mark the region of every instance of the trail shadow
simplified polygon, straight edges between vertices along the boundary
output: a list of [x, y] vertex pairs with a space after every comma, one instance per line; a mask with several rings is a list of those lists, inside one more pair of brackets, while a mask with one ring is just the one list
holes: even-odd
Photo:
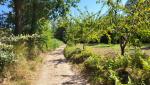
[[150, 45], [149, 47], [144, 47], [140, 49], [144, 50], [150, 50]]
[[67, 62], [67, 60], [65, 59], [58, 59], [54, 60], [50, 60], [47, 62], [51, 62], [54, 63], [54, 66], [57, 67], [57, 65], [62, 64]]
[[56, 50], [55, 52], [49, 53], [49, 55], [63, 55], [63, 53], [64, 53], [62, 49], [58, 49], [60, 50]]
[[81, 76], [75, 75], [60, 75], [64, 77], [69, 77], [71, 80], [66, 81], [61, 84], [63, 85], [87, 85], [87, 81], [83, 78]]

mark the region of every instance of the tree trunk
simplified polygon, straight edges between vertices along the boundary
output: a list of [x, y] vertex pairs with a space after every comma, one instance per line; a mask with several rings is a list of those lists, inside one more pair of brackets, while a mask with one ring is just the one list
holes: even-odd
[[121, 46], [121, 55], [124, 55], [125, 51], [125, 47], [123, 46]]
[[85, 44], [83, 42], [83, 50], [85, 50]]
[[37, 8], [36, 0], [33, 0], [32, 5], [32, 14], [31, 27], [30, 34], [34, 34], [36, 31], [37, 27], [37, 23], [36, 10], [37, 9], [36, 6]]
[[14, 4], [15, 20], [15, 25], [14, 34], [16, 35], [21, 34], [22, 30], [22, 24], [21, 26], [22, 20], [21, 21], [22, 16], [21, 14], [22, 6], [22, 2], [24, 1], [20, 0], [13, 0]]
[[125, 50], [125, 48], [128, 42], [127, 38], [123, 36], [120, 37], [120, 42], [121, 54], [122, 55], [124, 56]]
[[85, 50], [86, 49], [87, 43], [83, 43], [83, 50]]

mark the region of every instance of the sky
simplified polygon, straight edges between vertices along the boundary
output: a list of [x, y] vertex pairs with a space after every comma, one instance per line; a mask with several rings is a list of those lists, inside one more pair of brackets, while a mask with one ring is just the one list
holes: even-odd
[[0, 5], [0, 14], [3, 12], [7, 12], [11, 11], [10, 7], [9, 9], [7, 5], [10, 3], [8, 2], [3, 5]]
[[[78, 3], [78, 7], [81, 11], [85, 11], [85, 9], [86, 7], [89, 12], [97, 13], [100, 9], [102, 5], [103, 4], [96, 4], [96, 0], [80, 0], [80, 3]], [[7, 6], [8, 3], [4, 4], [6, 5], [0, 5], [0, 13], [1, 15], [2, 11], [7, 12], [11, 10], [11, 8], [10, 10]], [[74, 15], [78, 15], [78, 13], [77, 9], [73, 8], [71, 8], [71, 14]], [[103, 14], [107, 11], [107, 7], [104, 7], [103, 11], [102, 9], [102, 14]], [[122, 4], [125, 4], [127, 0], [122, 0]]]
[[[81, 0], [79, 4], [78, 2], [78, 8], [82, 11], [86, 11], [87, 8], [88, 11], [94, 13], [95, 13], [99, 11], [102, 5], [103, 4], [96, 4], [96, 0]], [[78, 15], [78, 12], [76, 8], [72, 8], [71, 11], [73, 15]], [[105, 12], [107, 9], [108, 8], [105, 8]], [[85, 9], [85, 8], [86, 8], [86, 9]]]
[[[89, 12], [96, 13], [99, 11], [100, 11], [100, 10], [103, 5], [99, 3], [96, 3], [97, 0], [80, 0], [80, 3], [78, 3], [78, 6], [81, 11], [85, 11], [85, 6], [87, 8]], [[71, 8], [71, 13], [74, 15], [78, 15], [78, 13], [77, 9], [73, 8]], [[106, 6], [105, 6], [102, 11], [102, 14], [106, 13], [108, 9]], [[128, 1], [126, 0], [122, 0], [122, 4], [125, 5], [125, 3]]]

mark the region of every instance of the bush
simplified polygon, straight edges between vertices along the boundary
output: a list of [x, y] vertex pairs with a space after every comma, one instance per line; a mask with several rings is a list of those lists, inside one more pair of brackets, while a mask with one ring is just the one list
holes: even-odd
[[100, 57], [96, 56], [92, 56], [90, 57], [84, 62], [85, 68], [88, 72], [92, 72], [94, 75], [98, 70], [99, 72], [100, 67], [101, 69], [100, 62], [101, 61]]
[[[38, 23], [40, 27], [39, 28], [37, 34], [40, 35], [39, 39], [37, 40], [38, 42], [34, 44], [34, 42], [33, 44], [37, 46], [39, 49], [40, 50], [44, 51], [43, 52], [52, 50], [58, 47], [62, 44], [62, 42], [54, 38], [53, 30], [51, 25], [50, 22], [51, 24], [50, 20], [44, 19], [46, 18], [41, 18]], [[32, 43], [33, 42], [30, 42], [28, 43]]]
[[4, 67], [11, 65], [13, 62], [14, 64], [15, 58], [15, 56], [13, 52], [6, 51], [0, 50], [0, 73], [2, 73], [4, 69]]
[[129, 85], [149, 85], [150, 81], [150, 57], [148, 57], [144, 54], [139, 49], [135, 49], [131, 54], [127, 54], [124, 56], [119, 55], [114, 57], [107, 57], [93, 54], [91, 51], [86, 48], [85, 50], [81, 50], [78, 46], [67, 46], [65, 49], [64, 53], [66, 58], [70, 60], [72, 62], [78, 64], [83, 64], [80, 66], [84, 66], [81, 72], [88, 76], [85, 78], [88, 78], [91, 84], [92, 85], [120, 85], [124, 84]]
[[[101, 58], [93, 57], [91, 58], [93, 59], [88, 60], [88, 64], [86, 61], [85, 68], [90, 70], [87, 71], [90, 72], [89, 74], [93, 74], [95, 75], [92, 75], [98, 79], [103, 79], [98, 81], [100, 85], [103, 84], [99, 82], [103, 82], [104, 85], [115, 85], [112, 83], [119, 83], [133, 85], [140, 85], [142, 84], [149, 85], [150, 81], [150, 64], [149, 62], [150, 58], [145, 56], [145, 55], [140, 52], [141, 51], [136, 50], [135, 54], [122, 56], [118, 56], [112, 59], [113, 58], [107, 58], [99, 56]], [[91, 81], [97, 82], [95, 80], [95, 79]], [[98, 77], [96, 76], [101, 75]], [[94, 72], [94, 73], [90, 73], [92, 72]], [[91, 76], [90, 76], [90, 77], [94, 78]], [[97, 74], [99, 75], [96, 75]]]
[[64, 50], [64, 54], [67, 59], [70, 59], [74, 56], [72, 55], [79, 54], [81, 53], [81, 49], [74, 46], [67, 46]]
[[149, 60], [150, 58], [146, 56], [146, 55], [141, 52], [141, 50], [137, 49], [135, 50], [135, 54], [129, 57], [131, 58], [129, 59], [130, 65], [130, 69], [133, 69], [129, 72], [130, 76], [130, 77], [132, 81], [134, 84], [135, 85], [141, 85], [142, 84], [149, 85], [150, 81], [150, 64]]
[[91, 56], [92, 56], [92, 53], [87, 51], [87, 50], [80, 51], [82, 50], [80, 49], [76, 49], [76, 53], [77, 53], [79, 54], [74, 54], [74, 56], [72, 56], [71, 60], [75, 63], [80, 64], [78, 63], [83, 63], [85, 60]]
[[104, 68], [107, 69], [113, 69], [114, 70], [120, 68], [124, 68], [128, 67], [128, 56], [116, 56], [116, 57], [112, 59], [113, 58], [109, 58], [103, 59], [105, 64], [104, 63]]
[[58, 48], [59, 46], [63, 44], [63, 42], [57, 39], [51, 39], [51, 40], [48, 44], [48, 49], [51, 50]]
[[[25, 80], [31, 77], [32, 72], [31, 68], [33, 68], [37, 66], [40, 62], [36, 60], [37, 56], [34, 56], [34, 59], [29, 59], [32, 57], [28, 57], [29, 55], [28, 46], [27, 44], [28, 40], [34, 40], [34, 42], [38, 42], [37, 41], [39, 37], [39, 36], [35, 34], [31, 35], [25, 35], [13, 36], [11, 33], [9, 36], [4, 34], [6, 34], [8, 33], [3, 33], [1, 36], [0, 34], [1, 39], [0, 37], [0, 76], [2, 79], [3, 80], [5, 79], [6, 82], [7, 79], [7, 82], [11, 82], [11, 85], [13, 80], [13, 82], [24, 81], [24, 83], [29, 82]], [[38, 53], [39, 49], [36, 48], [31, 50], [30, 49], [31, 53]], [[35, 64], [33, 63], [38, 62]], [[30, 56], [32, 56], [31, 54]], [[5, 82], [3, 81], [1, 81], [3, 82]], [[15, 83], [14, 85], [16, 85]]]
[[86, 50], [81, 50], [81, 49], [75, 46], [67, 46], [64, 51], [65, 57], [74, 63], [79, 64], [84, 62], [88, 57], [92, 56], [92, 54], [89, 50], [85, 49]]
[[105, 64], [106, 64], [104, 59], [103, 58], [103, 57], [95, 55], [94, 55], [90, 57], [84, 62], [84, 68], [83, 72], [85, 72], [89, 77], [89, 81], [90, 81], [92, 85], [114, 85], [114, 81], [115, 82], [112, 78], [109, 77], [111, 76], [108, 68], [105, 68]]

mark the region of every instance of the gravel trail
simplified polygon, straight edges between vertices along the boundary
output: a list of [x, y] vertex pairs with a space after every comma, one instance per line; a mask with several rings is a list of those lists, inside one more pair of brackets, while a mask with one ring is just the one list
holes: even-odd
[[46, 55], [45, 58], [44, 62], [41, 68], [40, 69], [38, 76], [38, 77], [35, 81], [33, 85], [90, 85], [88, 84], [87, 84], [84, 78], [83, 78], [75, 72], [72, 69], [72, 65], [68, 63], [63, 54], [63, 53], [65, 46], [64, 44], [63, 46], [62, 46], [59, 48], [58, 48], [54, 51]]

